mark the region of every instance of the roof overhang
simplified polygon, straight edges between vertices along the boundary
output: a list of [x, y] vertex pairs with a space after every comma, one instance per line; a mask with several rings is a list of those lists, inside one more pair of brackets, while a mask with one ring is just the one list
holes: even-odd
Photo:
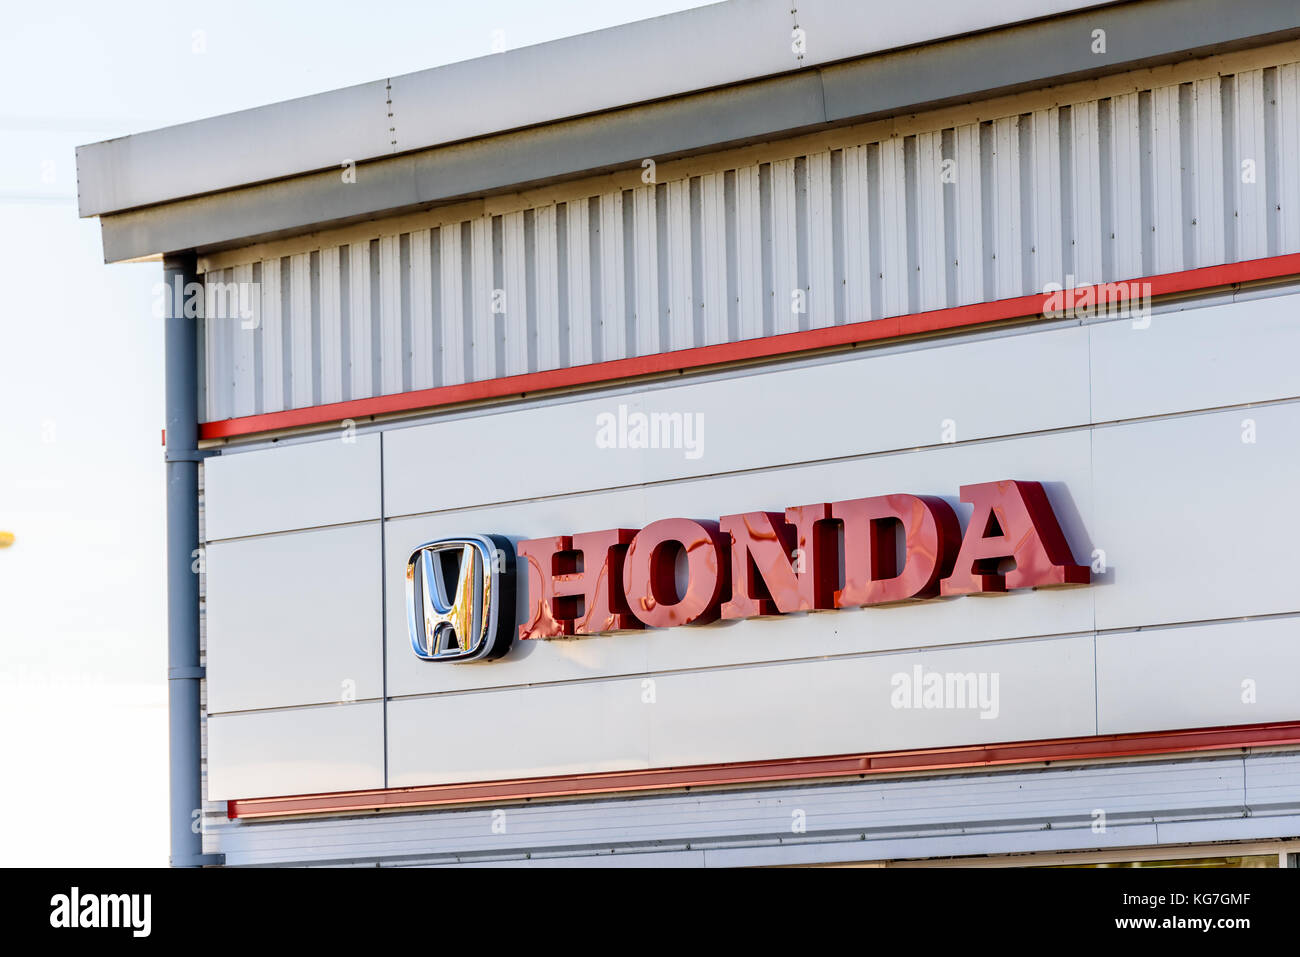
[[[1300, 13], [1293, 0], [1256, 0], [1227, 6], [1216, 0], [1151, 0], [1114, 4], [1060, 0], [1010, 0], [994, 5], [935, 0], [924, 11], [898, 4], [789, 3], [779, 0], [733, 1], [329, 93], [79, 148], [78, 172], [81, 215], [101, 217], [106, 262], [184, 251], [208, 252], [545, 184], [683, 156], [1116, 72], [1300, 36]], [[807, 37], [802, 59], [792, 49], [796, 25]], [[1095, 30], [1105, 30], [1105, 52], [1096, 52]], [[340, 170], [348, 162], [357, 163], [353, 183]]]

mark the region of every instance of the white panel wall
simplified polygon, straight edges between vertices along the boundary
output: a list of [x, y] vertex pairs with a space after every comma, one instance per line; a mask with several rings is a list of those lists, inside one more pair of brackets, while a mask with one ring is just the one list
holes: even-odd
[[248, 535], [375, 519], [380, 516], [379, 460], [379, 436], [342, 432], [330, 439], [211, 458], [205, 462], [206, 538], [211, 541]]
[[[958, 441], [1029, 432], [1087, 422], [1087, 330], [1073, 327], [1031, 336], [1017, 335], [957, 345], [906, 349], [795, 369], [759, 372], [599, 398], [562, 402], [514, 412], [506, 419], [495, 413], [388, 431], [385, 437], [385, 513], [390, 516], [624, 485], [937, 444], [945, 439], [945, 423], [951, 419]], [[688, 449], [612, 449], [597, 447], [597, 417], [606, 414], [618, 417], [620, 404], [632, 413], [675, 413], [703, 417], [698, 458]], [[449, 449], [475, 448], [474, 470], [440, 468]], [[990, 368], [1016, 369], [1015, 376], [990, 376]], [[491, 429], [496, 439], [483, 443], [484, 429]], [[522, 462], [545, 467], [520, 468]]]
[[[951, 650], [791, 662], [765, 667], [669, 673], [653, 677], [653, 701], [641, 676], [472, 694], [400, 700], [389, 705], [390, 785], [399, 787], [438, 783], [833, 754], [988, 742], [1083, 735], [1095, 733], [1092, 638], [1086, 636]], [[892, 677], [918, 666], [930, 670], [998, 675], [999, 710], [985, 719], [977, 709], [896, 709], [891, 705]], [[475, 735], [431, 735], [430, 728], [476, 727]]]
[[[1094, 434], [1093, 465], [1097, 513], [1091, 527], [1097, 546], [1105, 549], [1117, 586], [1096, 591], [1097, 628], [1121, 628], [1141, 624], [1199, 620], [1295, 611], [1297, 606], [1295, 541], [1300, 540], [1300, 513], [1287, 505], [1297, 480], [1296, 451], [1300, 446], [1300, 405], [1289, 403], [1097, 429]], [[1255, 442], [1243, 441], [1253, 423]]]
[[207, 674], [210, 683], [207, 706], [210, 713], [382, 698], [382, 597], [375, 572], [382, 560], [379, 523], [347, 526], [214, 543], [207, 548]]
[[1276, 296], [1233, 303], [1219, 299], [1222, 304], [1154, 315], [1134, 322], [1122, 320], [1095, 324], [1088, 329], [1094, 386], [1091, 397], [1095, 421], [1101, 422], [1300, 396], [1300, 366], [1293, 359], [1300, 351], [1300, 325], [1296, 321], [1296, 297]]
[[315, 793], [383, 787], [383, 706], [375, 701], [248, 714], [209, 715], [207, 722], [208, 800], [216, 801], [236, 799], [256, 793], [273, 794]]
[[1221, 623], [1102, 635], [1097, 638], [1098, 731], [1103, 734], [1186, 728], [1184, 713], [1189, 700], [1197, 703], [1196, 714], [1203, 726], [1236, 725], [1295, 720], [1300, 713], [1300, 638], [1293, 618]]
[[[267, 771], [268, 749], [291, 753], [323, 714], [371, 707], [389, 720], [366, 759], [389, 767], [387, 786], [1126, 732], [1295, 719], [1298, 693], [1278, 683], [1298, 662], [1287, 635], [1299, 610], [1291, 545], [1300, 535], [1290, 502], [1300, 441], [1300, 377], [1292, 370], [1298, 296], [1260, 297], [1253, 291], [1156, 313], [1149, 321], [1062, 322], [996, 334], [868, 351], [579, 399], [558, 398], [392, 426], [347, 446], [338, 440], [228, 453], [205, 464], [208, 494], [211, 769], [223, 797], [320, 791], [321, 769], [309, 763]], [[961, 485], [1003, 478], [1043, 480], [1078, 562], [1098, 564], [1092, 586], [518, 645], [500, 662], [459, 666], [421, 662], [409, 652], [400, 571], [411, 549], [432, 538], [475, 532], [525, 538], [793, 505], [902, 491], [943, 496], [968, 518], [956, 495]], [[928, 670], [998, 674], [998, 718], [967, 710], [895, 709], [888, 698], [890, 677], [917, 664]], [[703, 452], [597, 448], [595, 416], [639, 409], [704, 414]], [[382, 697], [386, 703], [312, 707], [344, 670], [358, 674], [359, 698]], [[377, 524], [381, 452], [385, 484], [381, 563]], [[1256, 704], [1242, 702], [1242, 681], [1257, 676]], [[348, 757], [348, 780], [372, 779]], [[1265, 622], [1215, 623], [1260, 615], [1281, 616]], [[468, 726], [475, 734], [444, 734], [439, 729]], [[364, 651], [346, 637], [364, 631]]]

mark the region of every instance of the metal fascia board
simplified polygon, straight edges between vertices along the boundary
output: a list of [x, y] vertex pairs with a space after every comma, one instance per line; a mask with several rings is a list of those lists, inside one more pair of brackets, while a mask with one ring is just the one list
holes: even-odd
[[[823, 68], [827, 120], [836, 123], [896, 110], [900, 104], [949, 102], [966, 94], [971, 99], [983, 91], [1003, 91], [1052, 84], [1229, 50], [1246, 42], [1269, 42], [1300, 31], [1300, 8], [1291, 0], [1257, 0], [1240, 10], [1219, 0], [1160, 0], [1150, 3], [1131, 3], [949, 42], [937, 46]], [[1105, 30], [1104, 52], [1094, 53], [1093, 30]]]
[[[965, 0], [930, 0], [924, 18], [905, 5], [847, 4], [833, 0], [731, 0], [655, 18], [285, 102], [79, 147], [79, 206], [82, 217], [105, 214], [378, 158], [743, 82], [1093, 6], [1100, 0], [1002, 0], [997, 4], [972, 4]], [[802, 52], [795, 51], [792, 34], [796, 24], [806, 32]]]
[[117, 262], [166, 249], [211, 248], [273, 238], [304, 227], [322, 228], [553, 180], [638, 164], [647, 156], [661, 160], [722, 143], [738, 143], [767, 138], [774, 128], [789, 132], [825, 125], [821, 80], [814, 71], [735, 88], [382, 160], [357, 167], [356, 183], [344, 184], [339, 169], [102, 217], [105, 262]]
[[[1121, 71], [1182, 58], [1193, 48], [1198, 55], [1300, 35], [1300, 13], [1292, 0], [1257, 0], [1239, 20], [1206, 14], [1217, 0], [1156, 0], [1102, 9], [825, 68], [375, 161], [358, 168], [357, 183], [344, 186], [338, 170], [103, 217], [104, 252], [109, 263], [187, 248], [205, 250], [245, 244], [613, 169], [652, 157], [661, 162], [691, 153], [787, 136], [834, 124], [915, 112], [944, 103], [979, 99], [1020, 88]], [[1093, 29], [1106, 29], [1109, 54], [1096, 56], [1087, 42]]]

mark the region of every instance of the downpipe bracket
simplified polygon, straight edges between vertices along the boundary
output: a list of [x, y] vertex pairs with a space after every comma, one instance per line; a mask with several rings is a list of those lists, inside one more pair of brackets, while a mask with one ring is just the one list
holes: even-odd
[[180, 462], [200, 462], [207, 458], [221, 454], [219, 449], [196, 449], [180, 450], [165, 450], [164, 459], [165, 463]]

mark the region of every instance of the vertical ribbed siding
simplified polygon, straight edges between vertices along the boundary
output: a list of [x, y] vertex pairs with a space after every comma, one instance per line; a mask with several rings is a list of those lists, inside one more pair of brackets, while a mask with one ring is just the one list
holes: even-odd
[[1278, 170], [1277, 191], [1279, 214], [1279, 252], [1300, 248], [1300, 179], [1293, 167], [1300, 157], [1300, 64], [1292, 63], [1277, 68], [1277, 106], [1275, 124], [1278, 134], [1274, 166]]
[[1112, 281], [1300, 251], [1300, 65], [1293, 63], [784, 158], [499, 214], [255, 261], [208, 273], [207, 281], [259, 285], [252, 320], [209, 318], [203, 338], [207, 421], [663, 352], [1024, 295], [1051, 283]]

